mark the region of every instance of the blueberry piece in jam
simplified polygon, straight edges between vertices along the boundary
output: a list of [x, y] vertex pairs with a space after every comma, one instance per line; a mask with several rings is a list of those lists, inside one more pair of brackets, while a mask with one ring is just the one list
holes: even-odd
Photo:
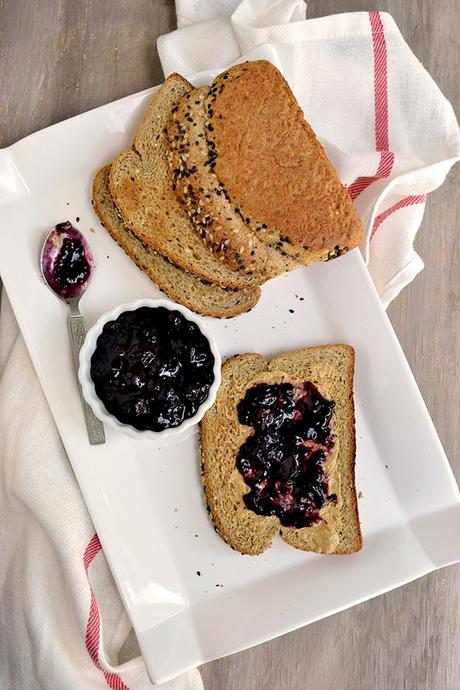
[[198, 347], [193, 345], [190, 350], [189, 360], [191, 365], [200, 368], [206, 365], [208, 358], [208, 353], [205, 346]]
[[192, 417], [207, 397], [214, 378], [214, 358], [207, 339], [201, 332], [197, 324], [188, 321], [180, 312], [162, 307], [142, 307], [136, 310], [123, 312], [116, 320], [106, 323], [100, 335], [91, 360], [91, 374], [97, 394], [104, 404], [108, 412], [124, 423], [132, 425], [136, 429], [157, 431], [178, 426], [186, 419]]
[[307, 382], [298, 387], [289, 383], [273, 384], [258, 384], [247, 390], [244, 398], [238, 405], [237, 410], [240, 423], [254, 428], [253, 432], [247, 439], [238, 452], [236, 464], [250, 490], [243, 498], [247, 507], [260, 515], [276, 515], [283, 526], [306, 527], [319, 521], [319, 511], [336, 497], [328, 495], [328, 484], [324, 469], [324, 463], [333, 446], [333, 436], [329, 427], [335, 403], [324, 398], [314, 384]]
[[182, 366], [182, 362], [178, 358], [173, 356], [166, 360], [160, 363], [158, 371], [158, 376], [168, 378], [174, 378], [178, 376], [181, 370]]
[[150, 414], [150, 408], [149, 401], [144, 398], [140, 398], [134, 401], [132, 407], [133, 412], [136, 417]]

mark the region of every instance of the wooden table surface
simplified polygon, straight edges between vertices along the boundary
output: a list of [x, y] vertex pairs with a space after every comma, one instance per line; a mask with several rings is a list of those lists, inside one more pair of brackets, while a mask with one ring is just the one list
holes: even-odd
[[[434, 573], [390, 593], [248, 651], [206, 665], [202, 670], [205, 690], [307, 690], [317, 688], [344, 690], [457, 690], [460, 686], [460, 567], [455, 566]], [[163, 78], [155, 46], [155, 37], [175, 27], [174, 4], [167, 0], [137, 0], [128, 3], [121, 0], [0, 0], [0, 146], [6, 146], [34, 131], [91, 108], [154, 85]], [[423, 223], [416, 240], [416, 249], [426, 263], [426, 268], [390, 307], [389, 314], [458, 479], [460, 475], [459, 441], [460, 301], [459, 261], [460, 257], [460, 196], [459, 192], [460, 168], [456, 167], [440, 190], [430, 194]], [[456, 61], [460, 58], [459, 0], [380, 0], [379, 5], [363, 0], [308, 0], [310, 17], [345, 11], [378, 9], [390, 12], [414, 52], [459, 113], [459, 81]]]

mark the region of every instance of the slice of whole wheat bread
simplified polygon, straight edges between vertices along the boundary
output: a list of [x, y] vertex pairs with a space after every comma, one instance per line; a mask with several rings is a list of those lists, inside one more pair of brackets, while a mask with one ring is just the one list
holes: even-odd
[[311, 128], [304, 119], [302, 111], [283, 76], [271, 63], [261, 60], [236, 66], [218, 76], [213, 83], [205, 102], [209, 123], [206, 129], [206, 135], [214, 157], [214, 171], [226, 195], [241, 212], [258, 236], [305, 264], [336, 257], [359, 244], [363, 237], [362, 224], [347, 191], [341, 184], [333, 167]]
[[[222, 368], [222, 383], [214, 405], [206, 414], [201, 425], [202, 475], [207, 505], [217, 531], [232, 547], [244, 554], [259, 554], [269, 548], [277, 532], [291, 545], [302, 550], [320, 553], [343, 554], [352, 553], [361, 549], [362, 541], [358, 513], [354, 474], [355, 450], [355, 428], [353, 394], [354, 349], [346, 345], [329, 345], [290, 352], [277, 356], [268, 364], [262, 356], [257, 354], [238, 355], [227, 361]], [[331, 423], [334, 444], [324, 463], [324, 470], [327, 477], [329, 495], [336, 494], [337, 500], [327, 504], [320, 510], [320, 522], [304, 528], [283, 527], [276, 516], [261, 516], [246, 507], [242, 496], [250, 490], [236, 466], [237, 451], [252, 432], [252, 428], [240, 424], [237, 415], [237, 404], [244, 396], [247, 389], [259, 383], [279, 383], [288, 381], [295, 383], [309, 381], [315, 384], [323, 396], [335, 403]]]
[[92, 200], [94, 209], [101, 223], [114, 239], [128, 255], [149, 277], [160, 289], [177, 302], [200, 314], [220, 318], [232, 317], [249, 310], [257, 303], [260, 295], [260, 289], [233, 290], [206, 283], [176, 266], [167, 259], [144, 244], [125, 226], [110, 195], [109, 184], [110, 164], [98, 171], [94, 179], [92, 189]]
[[204, 107], [204, 101], [209, 91], [208, 87], [202, 87], [184, 95], [179, 100], [167, 124], [167, 145], [170, 150], [169, 160], [171, 169], [172, 183], [177, 197], [191, 213], [190, 218], [195, 225], [199, 234], [217, 256], [223, 256], [226, 263], [235, 270], [251, 271], [255, 275], [259, 276], [261, 282], [298, 266], [294, 259], [283, 255], [258, 238], [227, 199], [217, 177], [213, 171], [213, 154], [209, 151], [206, 136], [207, 120]]
[[241, 289], [254, 286], [258, 282], [254, 276], [240, 274], [232, 270], [210, 252], [197, 234], [184, 209], [176, 197], [172, 188], [164, 141], [166, 123], [178, 99], [193, 87], [179, 75], [173, 73], [163, 84], [155, 94], [136, 135], [133, 149], [121, 152], [112, 164], [109, 181], [111, 195], [122, 216], [125, 225], [147, 246], [157, 251], [177, 265], [200, 278], [221, 286]]

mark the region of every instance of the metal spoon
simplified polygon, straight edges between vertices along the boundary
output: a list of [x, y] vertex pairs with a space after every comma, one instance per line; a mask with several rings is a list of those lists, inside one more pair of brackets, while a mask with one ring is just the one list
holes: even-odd
[[[68, 221], [56, 225], [46, 238], [40, 256], [40, 265], [43, 278], [52, 291], [69, 305], [70, 309], [68, 325], [75, 366], [78, 371], [79, 365], [79, 352], [85, 338], [86, 332], [84, 319], [79, 310], [79, 303], [91, 280], [94, 268], [94, 262], [89, 245], [84, 236]], [[103, 424], [97, 419], [89, 406], [84, 399], [79, 385], [80, 394], [89, 441], [91, 445], [105, 444], [105, 436]]]

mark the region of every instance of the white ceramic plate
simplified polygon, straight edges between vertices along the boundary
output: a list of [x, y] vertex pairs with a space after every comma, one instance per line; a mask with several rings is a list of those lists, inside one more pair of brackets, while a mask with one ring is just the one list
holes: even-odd
[[81, 305], [89, 327], [106, 311], [122, 303], [144, 297], [159, 297], [157, 289], [131, 262], [98, 223], [90, 205], [90, 186], [94, 172], [129, 144], [151, 92], [144, 92], [118, 101], [36, 133], [0, 153], [0, 273], [121, 594], [136, 632], [153, 683], [163, 682], [196, 665], [262, 642], [396, 587], [437, 568], [460, 560], [460, 506], [457, 485], [406, 361], [357, 250], [330, 263], [299, 270], [265, 285], [259, 305], [250, 313], [229, 321], [206, 320], [223, 356], [253, 350], [269, 356], [296, 347], [338, 342], [351, 343], [356, 347], [357, 486], [363, 495], [359, 502], [364, 540], [363, 551], [353, 556], [332, 557], [301, 553], [277, 538], [272, 549], [258, 557], [244, 557], [231, 550], [214, 531], [208, 519], [201, 492], [196, 430], [160, 452], [152, 441], [135, 441], [107, 427], [105, 446], [88, 446], [66, 327], [66, 308], [41, 281], [38, 260], [42, 239], [57, 222], [70, 219], [88, 236], [97, 264], [94, 280]]

